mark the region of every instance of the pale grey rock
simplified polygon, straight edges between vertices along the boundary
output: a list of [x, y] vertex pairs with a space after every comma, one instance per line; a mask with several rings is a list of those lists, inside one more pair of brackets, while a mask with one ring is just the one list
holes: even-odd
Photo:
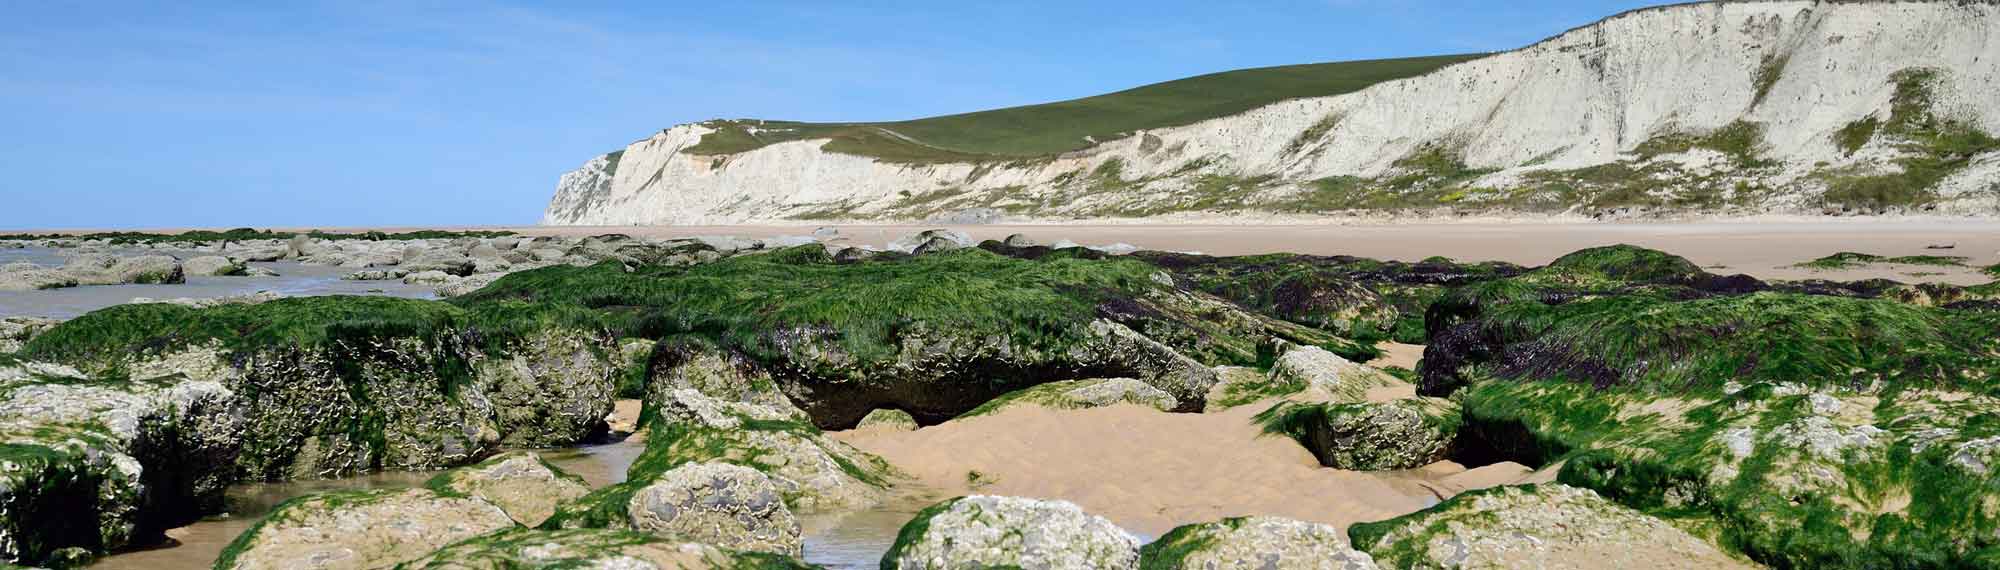
[[1379, 568], [1371, 556], [1350, 548], [1345, 531], [1330, 525], [1275, 517], [1255, 516], [1182, 526], [1141, 549], [1141, 567], [1163, 570], [1375, 570]]
[[1002, 244], [1012, 247], [1033, 247], [1039, 245], [1036, 241], [1024, 234], [1016, 233], [1005, 237]]
[[1026, 498], [974, 495], [951, 500], [928, 509], [904, 527], [904, 531], [884, 559], [884, 566], [907, 570], [946, 570], [987, 567], [1013, 567], [1029, 570], [1097, 570], [1138, 569], [1140, 541], [1105, 519], [1089, 514], [1070, 502]]
[[[928, 246], [928, 251], [941, 251], [969, 247], [975, 244], [968, 235], [954, 230], [944, 229], [931, 229], [900, 238], [887, 245], [886, 249], [904, 253], [917, 253], [918, 249]], [[938, 243], [931, 243], [936, 239]]]
[[555, 512], [558, 505], [577, 499], [589, 493], [591, 489], [582, 478], [552, 466], [534, 452], [516, 451], [500, 454], [475, 465], [452, 470], [434, 477], [426, 486], [433, 489], [445, 489], [462, 495], [481, 499], [498, 507], [517, 523], [530, 527], [538, 526]]
[[778, 486], [766, 474], [743, 466], [719, 463], [688, 463], [661, 474], [633, 494], [626, 512], [633, 529], [675, 538], [733, 549], [767, 552], [797, 557], [804, 553], [800, 524], [785, 504]]
[[516, 523], [499, 507], [478, 498], [446, 497], [424, 488], [399, 491], [354, 491], [323, 494], [289, 502], [269, 515], [263, 523], [246, 532], [233, 559], [218, 561], [217, 570], [255, 570], [302, 567], [318, 570], [360, 570], [386, 568], [421, 558], [447, 545], [484, 534], [514, 527]]
[[59, 324], [61, 321], [49, 318], [18, 316], [14, 317], [0, 317], [0, 354], [7, 354], [17, 352], [26, 343], [42, 332]]
[[406, 273], [402, 280], [405, 284], [420, 285], [445, 285], [457, 281], [459, 277], [440, 271], [431, 270]]
[[185, 279], [184, 269], [180, 261], [169, 255], [152, 254], [124, 257], [106, 254], [85, 254], [71, 257], [61, 270], [75, 279], [78, 285], [154, 284], [166, 284], [183, 283]]
[[43, 268], [24, 261], [0, 265], [0, 291], [29, 291], [73, 287], [78, 286], [78, 280], [69, 274], [60, 270]]
[[1540, 568], [1555, 570], [1583, 570], [1603, 568], [1661, 569], [1670, 568], [1755, 568], [1670, 524], [1600, 497], [1594, 492], [1557, 483], [1531, 486], [1503, 487], [1461, 494], [1432, 509], [1388, 521], [1392, 528], [1372, 544], [1355, 544], [1356, 548], [1370, 553], [1385, 567], [1484, 569]]
[[365, 281], [383, 281], [404, 279], [410, 273], [407, 269], [395, 268], [389, 269], [370, 269], [352, 272], [342, 276], [342, 280]]
[[182, 263], [184, 273], [188, 275], [205, 276], [242, 276], [247, 274], [247, 267], [242, 263], [223, 256], [201, 256], [188, 259]]
[[505, 276], [505, 273], [484, 273], [456, 279], [446, 282], [435, 289], [435, 293], [442, 298], [448, 298], [457, 297], [477, 291]]

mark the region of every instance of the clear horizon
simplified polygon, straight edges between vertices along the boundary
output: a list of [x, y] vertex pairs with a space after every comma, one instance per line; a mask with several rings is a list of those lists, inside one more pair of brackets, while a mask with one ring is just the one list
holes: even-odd
[[595, 156], [674, 124], [721, 118], [857, 121], [907, 119], [1071, 99], [1212, 72], [1287, 64], [1508, 50], [1649, 2], [1519, 2], [1319, 0], [1242, 8], [1191, 2], [1022, 3], [996, 7], [894, 2], [864, 8], [787, 2], [697, 7], [355, 2], [248, 8], [221, 4], [11, 3], [0, 26], [0, 104], [6, 117], [0, 165], [15, 173], [5, 187], [0, 230], [88, 228], [446, 226], [530, 225], [538, 219], [560, 175]]

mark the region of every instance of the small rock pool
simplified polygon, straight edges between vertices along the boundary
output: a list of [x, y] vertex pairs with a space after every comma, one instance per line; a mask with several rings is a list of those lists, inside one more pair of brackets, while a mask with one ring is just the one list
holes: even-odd
[[[243, 483], [230, 488], [226, 501], [226, 513], [168, 532], [168, 542], [110, 554], [89, 567], [93, 570], [209, 569], [229, 543], [284, 500], [308, 494], [338, 490], [410, 488], [421, 485], [436, 472], [401, 472], [372, 474], [336, 479], [267, 483]], [[864, 511], [799, 516], [805, 539], [805, 561], [837, 570], [876, 569], [901, 527], [925, 505], [921, 500], [901, 499]], [[627, 468], [644, 449], [643, 441], [633, 440], [541, 452], [546, 460], [586, 479], [593, 487], [622, 483]]]

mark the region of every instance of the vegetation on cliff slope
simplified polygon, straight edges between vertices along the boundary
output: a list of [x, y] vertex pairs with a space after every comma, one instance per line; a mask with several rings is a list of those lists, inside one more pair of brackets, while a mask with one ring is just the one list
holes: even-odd
[[1229, 71], [1154, 84], [1108, 94], [1067, 101], [905, 121], [873, 123], [811, 123], [745, 120], [705, 122], [716, 131], [685, 152], [704, 155], [736, 154], [779, 142], [823, 138], [832, 139], [823, 150], [903, 162], [1007, 160], [1046, 156], [1086, 148], [1097, 142], [1121, 138], [1135, 131], [1183, 125], [1242, 112], [1282, 100], [1345, 94], [1382, 82], [1420, 75], [1447, 65], [1482, 57], [1476, 54], [1297, 65]]

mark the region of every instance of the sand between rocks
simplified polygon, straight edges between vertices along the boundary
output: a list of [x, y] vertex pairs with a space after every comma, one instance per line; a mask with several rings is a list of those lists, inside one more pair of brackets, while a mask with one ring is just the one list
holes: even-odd
[[838, 432], [832, 436], [882, 457], [944, 496], [980, 493], [1069, 500], [1134, 532], [1155, 537], [1176, 526], [1236, 516], [1273, 515], [1342, 526], [1415, 512], [1462, 490], [1510, 483], [1530, 475], [1526, 467], [1509, 463], [1470, 470], [1448, 461], [1414, 470], [1390, 472], [1351, 472], [1321, 467], [1307, 450], [1285, 437], [1263, 437], [1250, 418], [1269, 404], [1243, 406], [1212, 414], [1171, 414], [1132, 404], [1081, 410], [1053, 410], [1037, 406], [1021, 406], [990, 415], [904, 432], [877, 430]]

